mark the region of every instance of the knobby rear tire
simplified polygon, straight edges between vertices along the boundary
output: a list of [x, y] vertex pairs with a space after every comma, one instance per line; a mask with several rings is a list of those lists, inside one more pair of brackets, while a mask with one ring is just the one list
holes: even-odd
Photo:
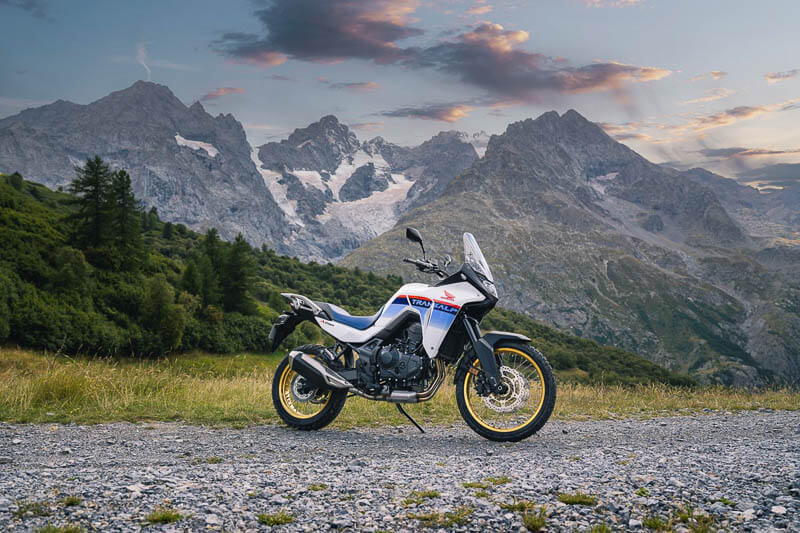
[[[543, 427], [550, 417], [554, 408], [556, 399], [556, 389], [555, 376], [549, 363], [543, 355], [535, 348], [527, 344], [516, 342], [502, 342], [495, 347], [495, 353], [502, 352], [503, 348], [523, 352], [530, 360], [534, 362], [541, 374], [542, 384], [544, 391], [541, 406], [535, 416], [523, 426], [511, 431], [504, 430], [500, 428], [491, 428], [477, 419], [473, 414], [467, 404], [468, 400], [465, 394], [465, 383], [469, 377], [468, 367], [479, 364], [477, 358], [472, 355], [472, 360], [465, 364], [460, 365], [455, 378], [457, 404], [461, 415], [470, 428], [480, 435], [492, 441], [507, 442], [516, 442], [529, 437]], [[473, 385], [466, 383], [467, 387]]]
[[297, 429], [307, 431], [320, 429], [331, 423], [341, 411], [348, 395], [346, 390], [331, 390], [330, 397], [325, 405], [321, 407], [319, 412], [309, 417], [299, 417], [292, 414], [280, 397], [287, 392], [285, 388], [287, 373], [292, 373], [288, 355], [279, 364], [273, 377], [272, 390], [272, 398], [274, 406], [280, 418], [289, 426]]

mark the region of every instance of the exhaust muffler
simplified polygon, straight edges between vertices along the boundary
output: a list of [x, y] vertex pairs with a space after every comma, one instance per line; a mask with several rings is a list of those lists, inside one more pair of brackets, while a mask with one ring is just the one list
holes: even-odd
[[300, 351], [292, 351], [289, 355], [291, 368], [297, 373], [302, 376], [316, 388], [324, 389], [328, 388], [339, 389], [349, 389], [352, 385], [347, 380], [312, 357]]

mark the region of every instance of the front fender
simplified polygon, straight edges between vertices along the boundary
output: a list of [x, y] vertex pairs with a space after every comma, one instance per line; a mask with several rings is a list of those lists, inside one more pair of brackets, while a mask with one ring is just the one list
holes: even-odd
[[508, 340], [511, 341], [530, 342], [532, 340], [524, 335], [511, 332], [497, 331], [490, 331], [483, 335], [483, 339], [491, 346], [493, 347], [500, 342]]
[[[498, 368], [494, 358], [494, 349], [496, 345], [505, 341], [528, 342], [532, 341], [527, 336], [511, 332], [495, 331], [491, 331], [482, 335], [473, 346], [462, 358], [456, 373], [457, 377], [462, 371], [466, 372], [476, 356], [482, 361], [481, 365], [484, 369]], [[491, 353], [491, 362], [489, 359]], [[494, 365], [490, 364], [495, 361]]]

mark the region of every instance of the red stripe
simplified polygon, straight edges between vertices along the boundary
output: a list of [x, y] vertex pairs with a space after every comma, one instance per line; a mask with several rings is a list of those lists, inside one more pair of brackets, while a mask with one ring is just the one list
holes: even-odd
[[439, 300], [433, 300], [437, 303], [438, 303], [452, 307], [457, 308], [455, 309], [460, 309], [460, 306], [452, 303]]
[[431, 299], [426, 297], [409, 295], [408, 298], [413, 298], [423, 300], [432, 301]]

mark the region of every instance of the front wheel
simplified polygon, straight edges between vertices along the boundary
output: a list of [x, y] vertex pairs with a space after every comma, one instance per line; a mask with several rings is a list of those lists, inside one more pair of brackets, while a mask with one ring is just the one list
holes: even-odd
[[322, 390], [311, 387], [304, 377], [292, 370], [289, 357], [285, 357], [277, 367], [272, 384], [272, 397], [274, 406], [281, 419], [290, 426], [302, 430], [318, 430], [328, 425], [335, 419], [342, 409], [345, 403], [347, 395], [347, 390]]
[[533, 347], [523, 343], [507, 342], [495, 347], [495, 355], [499, 360], [501, 381], [507, 385], [507, 392], [503, 394], [491, 394], [482, 396], [478, 394], [477, 380], [481, 367], [479, 360], [473, 355], [470, 364], [461, 365], [455, 379], [457, 404], [463, 419], [477, 433], [490, 440], [515, 442], [525, 439], [540, 429], [547, 421], [552, 413], [556, 398], [556, 386], [553, 371], [544, 356]]

